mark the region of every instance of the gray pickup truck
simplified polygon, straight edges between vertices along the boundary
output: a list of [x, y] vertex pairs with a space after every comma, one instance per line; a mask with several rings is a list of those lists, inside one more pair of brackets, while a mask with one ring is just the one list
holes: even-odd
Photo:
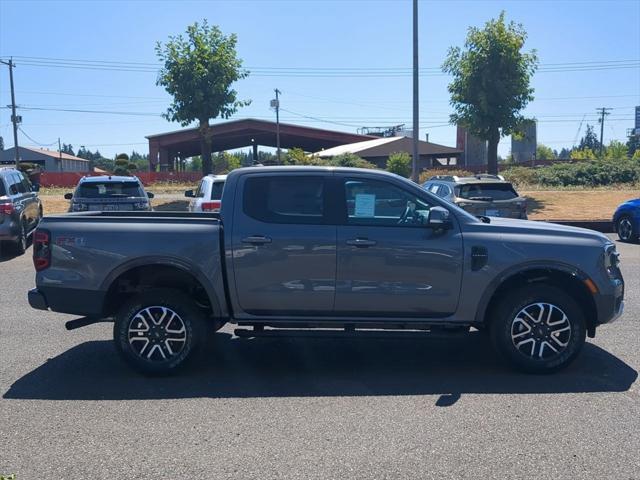
[[497, 350], [516, 367], [527, 372], [553, 372], [569, 364], [579, 353], [587, 335], [594, 337], [598, 325], [613, 321], [622, 314], [624, 286], [615, 245], [601, 233], [540, 222], [475, 217], [398, 176], [380, 171], [321, 167], [260, 167], [234, 170], [226, 180], [220, 214], [152, 212], [91, 212], [45, 217], [34, 237], [34, 259], [37, 287], [27, 294], [32, 307], [84, 316], [66, 323], [69, 329], [101, 321], [114, 321], [114, 340], [118, 352], [132, 367], [146, 374], [164, 374], [178, 369], [201, 348], [207, 336], [228, 322], [238, 324], [238, 336], [291, 334], [304, 329], [348, 335], [387, 330], [460, 335], [474, 328], [487, 332]]

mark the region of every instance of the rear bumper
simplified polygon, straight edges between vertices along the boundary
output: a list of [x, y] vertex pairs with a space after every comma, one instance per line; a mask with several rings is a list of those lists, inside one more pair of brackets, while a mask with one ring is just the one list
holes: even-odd
[[19, 234], [19, 228], [16, 222], [9, 220], [5, 219], [0, 225], [0, 241], [17, 241]]
[[32, 289], [28, 293], [28, 300], [31, 307], [35, 309], [44, 310], [50, 310], [55, 312], [89, 316], [102, 316], [105, 293], [101, 291], [84, 290], [54, 287], [41, 287]]
[[28, 295], [28, 300], [31, 307], [35, 309], [44, 310], [48, 310], [49, 308], [45, 296], [36, 288], [29, 290]]

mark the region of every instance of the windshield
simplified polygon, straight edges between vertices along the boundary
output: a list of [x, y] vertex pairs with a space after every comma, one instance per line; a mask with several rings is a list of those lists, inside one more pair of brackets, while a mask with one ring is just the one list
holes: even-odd
[[456, 187], [456, 196], [460, 198], [474, 200], [484, 200], [488, 201], [495, 200], [508, 200], [519, 197], [511, 184], [507, 183], [499, 183], [491, 184], [483, 183], [481, 184], [469, 184]]
[[135, 182], [87, 182], [78, 186], [76, 197], [85, 198], [98, 198], [129, 197], [143, 197], [144, 195], [139, 183]]

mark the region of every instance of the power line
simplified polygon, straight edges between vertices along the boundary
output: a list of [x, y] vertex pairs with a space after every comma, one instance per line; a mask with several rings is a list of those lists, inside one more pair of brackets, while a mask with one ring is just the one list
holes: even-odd
[[37, 141], [30, 136], [20, 127], [18, 127], [19, 131], [28, 139], [35, 144], [39, 146], [46, 147], [52, 146], [58, 143], [58, 140], [48, 144], [42, 143]]

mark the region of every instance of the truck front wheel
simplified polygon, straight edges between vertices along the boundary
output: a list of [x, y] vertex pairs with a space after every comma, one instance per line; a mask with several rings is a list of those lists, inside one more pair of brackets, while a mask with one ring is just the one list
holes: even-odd
[[491, 322], [491, 335], [494, 347], [518, 369], [531, 373], [552, 373], [569, 365], [579, 353], [585, 342], [586, 332], [584, 314], [574, 299], [558, 288], [537, 284], [533, 284], [509, 293], [499, 305]]
[[153, 289], [137, 295], [122, 306], [116, 314], [114, 326], [114, 341], [117, 350], [126, 363], [136, 370], [147, 375], [164, 375], [172, 373], [185, 365], [200, 349], [204, 342], [205, 330], [205, 319], [192, 300], [179, 291], [170, 289]]

